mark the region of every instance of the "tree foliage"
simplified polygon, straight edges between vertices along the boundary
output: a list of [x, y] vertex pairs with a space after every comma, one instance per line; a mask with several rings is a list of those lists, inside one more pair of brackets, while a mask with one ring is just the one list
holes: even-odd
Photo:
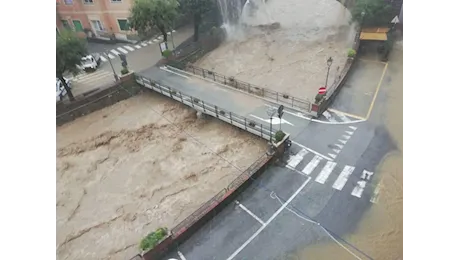
[[135, 1], [131, 9], [131, 15], [129, 19], [130, 26], [141, 34], [145, 34], [150, 31], [156, 27], [162, 34], [165, 42], [167, 39], [167, 33], [168, 29], [171, 29], [174, 22], [178, 15], [178, 10], [179, 4], [177, 0], [135, 0]]
[[63, 74], [66, 72], [70, 72], [76, 74], [79, 70], [77, 66], [81, 63], [81, 57], [87, 54], [86, 44], [84, 40], [78, 38], [74, 32], [66, 30], [66, 31], [61, 32], [56, 41], [56, 77], [60, 79], [66, 90], [69, 96], [69, 100], [74, 100], [74, 98], [69, 87], [67, 85], [64, 79]]
[[372, 26], [387, 26], [390, 22], [392, 18], [392, 7], [388, 3], [383, 0], [357, 0], [357, 1], [351, 12], [352, 16], [352, 21], [358, 22], [360, 24], [365, 27]]
[[186, 14], [188, 14], [193, 18], [194, 28], [194, 41], [198, 41], [199, 33], [199, 28], [201, 24], [204, 15], [208, 12], [212, 10], [215, 4], [213, 0], [180, 0], [181, 11]]

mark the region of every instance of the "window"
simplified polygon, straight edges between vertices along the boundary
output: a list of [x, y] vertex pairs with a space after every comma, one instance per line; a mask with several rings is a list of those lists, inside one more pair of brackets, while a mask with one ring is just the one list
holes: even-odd
[[72, 5], [73, 4], [73, 0], [64, 0], [65, 5]]
[[112, 3], [120, 3], [123, 1], [121, 0], [111, 0]]
[[71, 28], [71, 27], [68, 21], [66, 20], [61, 20], [62, 23], [64, 28], [70, 30]]
[[93, 4], [93, 0], [83, 0], [83, 3], [86, 4]]
[[78, 20], [73, 20], [73, 24], [75, 29], [75, 31], [80, 32], [84, 31], [83, 30], [83, 27], [80, 21]]
[[130, 30], [129, 26], [128, 21], [127, 19], [118, 19], [118, 21], [119, 27], [121, 31], [126, 31]]
[[91, 23], [94, 29], [99, 31], [103, 31], [104, 30], [102, 24], [99, 20], [91, 20]]

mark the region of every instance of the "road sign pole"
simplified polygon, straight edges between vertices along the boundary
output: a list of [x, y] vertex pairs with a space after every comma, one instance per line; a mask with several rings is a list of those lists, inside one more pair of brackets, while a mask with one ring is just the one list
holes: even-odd
[[270, 144], [272, 141], [272, 116], [270, 116]]

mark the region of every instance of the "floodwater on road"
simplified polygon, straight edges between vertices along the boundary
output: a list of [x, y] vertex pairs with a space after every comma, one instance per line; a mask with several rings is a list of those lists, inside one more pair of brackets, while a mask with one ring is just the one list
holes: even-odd
[[[377, 185], [380, 189], [380, 194], [376, 203], [364, 214], [355, 231], [343, 238], [376, 260], [391, 260], [402, 259], [403, 251], [403, 112], [403, 98], [402, 94], [403, 74], [403, 57], [402, 42], [397, 42], [390, 57], [387, 72], [379, 94], [384, 103], [376, 104], [370, 119], [372, 123], [379, 124], [384, 123], [398, 149], [390, 153], [382, 160], [376, 171], [376, 175], [380, 179]], [[289, 259], [333, 259], [349, 260], [357, 259], [335, 243], [326, 243], [307, 247], [299, 251]], [[361, 254], [362, 259], [367, 259]]]
[[347, 61], [347, 52], [352, 46], [356, 30], [349, 23], [351, 13], [336, 0], [269, 0], [264, 8], [259, 8], [255, 13], [253, 18], [242, 18], [242, 22], [253, 26], [276, 22], [280, 23], [281, 28], [266, 30], [255, 27], [242, 31], [232, 30], [227, 41], [199, 61], [197, 65], [256, 85], [292, 95], [299, 98], [314, 100], [319, 87], [325, 86], [328, 67], [326, 61], [331, 56], [333, 60], [328, 79], [328, 86], [330, 86]]

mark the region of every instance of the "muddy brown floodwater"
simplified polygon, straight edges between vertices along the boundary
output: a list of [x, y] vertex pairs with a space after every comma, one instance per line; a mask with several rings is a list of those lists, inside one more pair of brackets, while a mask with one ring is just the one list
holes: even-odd
[[90, 114], [57, 128], [57, 258], [62, 259], [128, 259], [139, 252], [138, 246], [141, 239], [150, 232], [160, 227], [166, 227], [170, 229], [225, 187], [241, 173], [237, 168], [244, 169], [264, 153], [267, 142], [222, 122], [212, 119], [197, 119], [195, 111], [178, 103], [151, 93], [144, 93]]
[[348, 49], [352, 47], [355, 31], [349, 24], [350, 12], [335, 0], [269, 0], [266, 5], [266, 10], [257, 11], [255, 17], [243, 22], [253, 25], [264, 24], [275, 22], [280, 22], [281, 28], [276, 30], [264, 31], [253, 28], [248, 31], [231, 31], [227, 41], [196, 63], [196, 65], [263, 87], [313, 101], [319, 88], [325, 85], [327, 70], [326, 62], [329, 57], [333, 58], [328, 81], [328, 86], [330, 86], [346, 62]]

